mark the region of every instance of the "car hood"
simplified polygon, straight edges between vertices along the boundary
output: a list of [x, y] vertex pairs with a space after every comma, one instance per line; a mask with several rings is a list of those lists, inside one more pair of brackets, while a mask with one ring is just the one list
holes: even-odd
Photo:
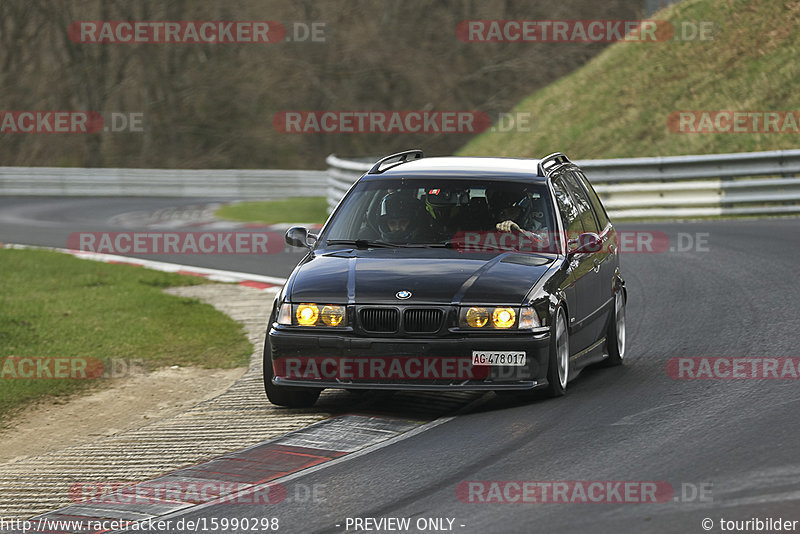
[[[296, 268], [287, 287], [289, 301], [295, 302], [317, 302], [375, 304], [457, 304], [461, 303], [522, 304], [525, 296], [554, 260], [552, 256], [513, 253], [477, 254], [438, 249], [401, 249], [343, 250], [313, 255]], [[396, 298], [398, 291], [411, 291], [411, 297], [406, 300]]]

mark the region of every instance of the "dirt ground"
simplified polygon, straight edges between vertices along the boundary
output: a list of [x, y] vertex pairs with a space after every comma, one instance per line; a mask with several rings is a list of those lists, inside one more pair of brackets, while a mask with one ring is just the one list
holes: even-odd
[[67, 400], [42, 402], [27, 409], [13, 419], [8, 428], [0, 429], [0, 464], [42, 454], [146, 425], [156, 420], [172, 416], [224, 392], [247, 371], [245, 367], [234, 369], [216, 369], [182, 368], [176, 366], [114, 381], [106, 388], [84, 395], [77, 395]]

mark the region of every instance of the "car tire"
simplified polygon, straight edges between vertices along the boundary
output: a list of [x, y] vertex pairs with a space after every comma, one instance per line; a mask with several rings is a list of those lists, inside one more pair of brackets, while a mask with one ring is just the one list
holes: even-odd
[[566, 388], [569, 377], [569, 333], [566, 315], [563, 308], [558, 308], [553, 323], [551, 337], [550, 352], [547, 375], [548, 385], [546, 391], [547, 395], [551, 397], [558, 397], [563, 396], [566, 392]]
[[273, 369], [269, 339], [269, 333], [267, 332], [264, 345], [263, 360], [263, 379], [265, 390], [267, 397], [272, 404], [292, 408], [307, 408], [313, 406], [321, 393], [321, 389], [279, 386], [272, 383], [273, 373]]
[[610, 367], [622, 365], [624, 359], [627, 341], [626, 334], [626, 297], [623, 290], [620, 289], [615, 295], [614, 308], [606, 333], [608, 357], [603, 361], [604, 365]]

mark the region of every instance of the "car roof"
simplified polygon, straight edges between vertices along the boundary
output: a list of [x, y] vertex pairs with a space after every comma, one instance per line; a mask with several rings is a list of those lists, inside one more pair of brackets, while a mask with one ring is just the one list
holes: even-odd
[[467, 157], [449, 156], [447, 157], [435, 157], [415, 159], [390, 168], [378, 174], [365, 174], [362, 180], [376, 180], [403, 177], [441, 177], [482, 180], [491, 179], [519, 180], [545, 182], [546, 178], [538, 174], [538, 165], [541, 160], [535, 159], [488, 157]]

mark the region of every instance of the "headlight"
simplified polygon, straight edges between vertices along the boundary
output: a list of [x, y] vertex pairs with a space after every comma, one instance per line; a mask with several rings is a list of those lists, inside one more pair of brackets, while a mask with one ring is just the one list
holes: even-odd
[[296, 304], [294, 305], [285, 303], [280, 306], [277, 322], [282, 325], [291, 325], [309, 327], [313, 326], [322, 327], [343, 327], [347, 325], [347, 317], [346, 306], [342, 305], [307, 303]]
[[489, 314], [486, 308], [470, 307], [466, 312], [465, 318], [467, 323], [470, 327], [476, 328], [480, 328], [486, 325], [489, 319]]
[[295, 314], [298, 323], [302, 326], [312, 326], [317, 323], [319, 316], [319, 311], [316, 304], [301, 304], [297, 306]]
[[512, 327], [515, 324], [516, 314], [513, 308], [495, 308], [492, 314], [492, 323], [495, 328], [504, 329]]
[[340, 326], [345, 319], [346, 311], [345, 306], [331, 305], [327, 305], [323, 307], [321, 314], [321, 319], [325, 325], [333, 327]]
[[460, 308], [460, 318], [459, 323], [462, 328], [489, 330], [504, 330], [520, 328], [527, 328], [524, 326], [517, 326], [517, 319], [520, 309], [506, 306], [473, 306]]

